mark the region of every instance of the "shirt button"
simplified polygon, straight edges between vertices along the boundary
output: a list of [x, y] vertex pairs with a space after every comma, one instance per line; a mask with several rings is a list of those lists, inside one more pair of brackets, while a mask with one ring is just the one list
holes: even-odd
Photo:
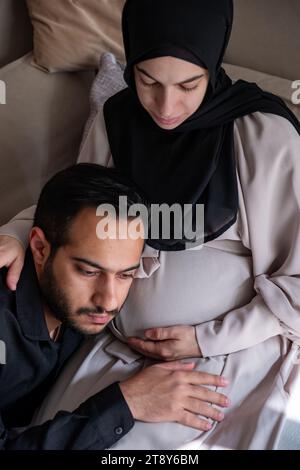
[[116, 435], [120, 435], [123, 434], [123, 428], [121, 427], [116, 427], [115, 429], [115, 433]]

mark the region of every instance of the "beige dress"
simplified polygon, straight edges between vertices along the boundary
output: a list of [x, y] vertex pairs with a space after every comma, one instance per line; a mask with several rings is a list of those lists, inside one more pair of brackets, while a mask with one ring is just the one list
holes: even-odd
[[[72, 410], [87, 398], [116, 380], [121, 380], [149, 363], [127, 346], [125, 336], [142, 335], [144, 329], [151, 327], [177, 325], [196, 325], [197, 337], [204, 358], [197, 359], [197, 369], [226, 376], [231, 382], [226, 391], [232, 402], [222, 423], [215, 423], [211, 431], [203, 433], [175, 423], [162, 423], [156, 424], [137, 422], [133, 429], [115, 445], [113, 449], [277, 449], [284, 423], [299, 418], [289, 406], [299, 379], [300, 311], [300, 137], [292, 125], [282, 117], [261, 113], [255, 113], [236, 121], [234, 130], [239, 192], [239, 209], [237, 222], [219, 238], [200, 247], [182, 252], [159, 252], [147, 247], [143, 255], [143, 262], [123, 309], [110, 330], [98, 339], [88, 340], [69, 363], [41, 408], [36, 418], [38, 424], [55, 415], [59, 409]], [[91, 161], [107, 165], [112, 164], [102, 115], [100, 110], [81, 152], [79, 161]], [[0, 233], [20, 234], [27, 223], [19, 218], [9, 227], [4, 227]], [[21, 218], [28, 218], [28, 211]]]

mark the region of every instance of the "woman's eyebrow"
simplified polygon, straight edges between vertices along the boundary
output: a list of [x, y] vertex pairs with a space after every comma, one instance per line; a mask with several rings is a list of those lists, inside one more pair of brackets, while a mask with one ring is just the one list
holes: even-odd
[[[205, 75], [203, 74], [199, 75], [197, 75], [176, 84], [174, 85], [181, 85], [189, 83], [201, 78]], [[141, 68], [137, 66], [136, 65], [137, 70], [145, 75], [149, 78], [158, 83], [159, 83], [158, 80], [157, 80], [148, 73], [148, 72]]]

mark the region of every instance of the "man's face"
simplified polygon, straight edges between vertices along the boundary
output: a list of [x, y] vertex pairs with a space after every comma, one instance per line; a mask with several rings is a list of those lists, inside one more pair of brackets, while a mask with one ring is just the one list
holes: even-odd
[[[68, 243], [57, 250], [53, 257], [49, 257], [39, 275], [40, 288], [51, 314], [61, 321], [65, 322], [78, 331], [86, 335], [94, 335], [100, 333], [119, 311], [126, 299], [136, 271], [139, 265], [144, 243], [144, 239], [133, 240], [129, 238], [123, 239], [99, 239], [96, 235], [96, 227], [99, 222], [99, 217], [96, 217], [95, 210], [90, 208], [82, 210], [72, 223], [68, 232]], [[128, 224], [128, 220], [117, 220], [122, 225]]]

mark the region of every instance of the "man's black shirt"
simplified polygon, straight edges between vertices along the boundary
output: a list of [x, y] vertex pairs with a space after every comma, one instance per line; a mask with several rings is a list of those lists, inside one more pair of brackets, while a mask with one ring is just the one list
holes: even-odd
[[12, 428], [29, 426], [34, 411], [43, 399], [67, 360], [83, 340], [82, 336], [69, 328], [62, 327], [58, 341], [54, 342], [50, 338], [43, 311], [42, 301], [35, 269], [30, 250], [27, 251], [24, 267], [16, 292], [11, 292], [6, 286], [6, 269], [0, 270], [0, 340], [4, 346], [5, 357], [0, 360], [0, 449], [101, 449], [108, 448], [128, 432], [134, 423], [132, 416], [118, 385], [114, 384], [88, 400], [72, 413], [61, 412], [52, 420], [40, 426], [34, 426], [18, 434]]

